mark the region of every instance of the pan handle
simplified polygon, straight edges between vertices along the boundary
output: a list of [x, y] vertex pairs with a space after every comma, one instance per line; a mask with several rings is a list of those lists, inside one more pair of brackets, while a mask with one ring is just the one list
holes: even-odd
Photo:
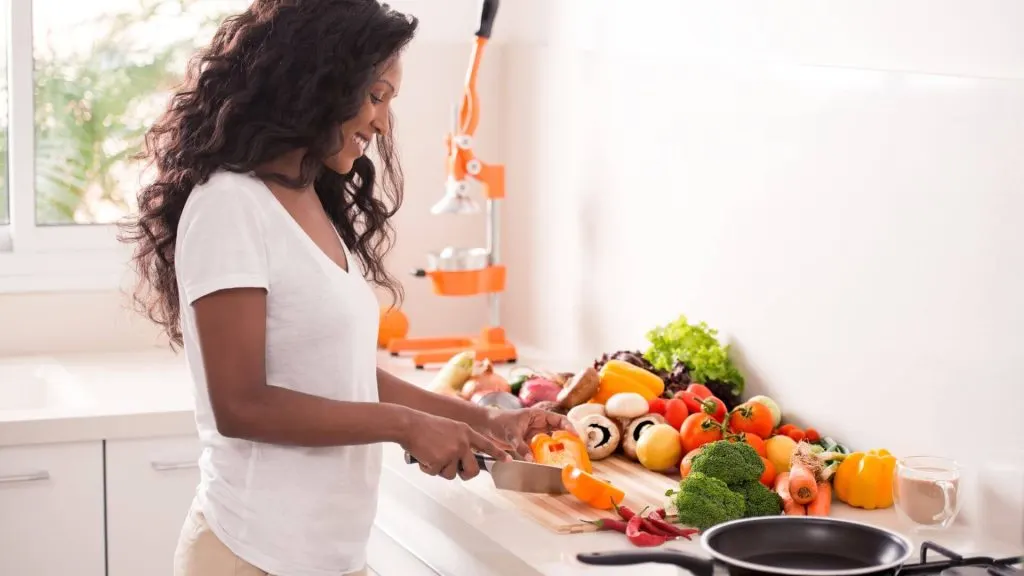
[[660, 550], [651, 551], [622, 551], [583, 553], [577, 555], [577, 559], [584, 564], [608, 566], [621, 566], [651, 563], [669, 564], [683, 568], [696, 576], [713, 576], [715, 564], [713, 560], [696, 557], [676, 551]]

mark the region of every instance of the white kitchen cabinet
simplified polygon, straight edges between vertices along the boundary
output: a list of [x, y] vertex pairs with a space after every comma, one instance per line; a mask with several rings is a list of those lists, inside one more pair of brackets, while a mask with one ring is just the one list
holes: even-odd
[[142, 439], [110, 440], [106, 444], [108, 576], [165, 576], [171, 573], [174, 553], [181, 528], [193, 499], [199, 480], [198, 460], [200, 453], [198, 438], [193, 436]]
[[375, 525], [371, 532], [368, 544], [367, 555], [367, 560], [369, 576], [437, 576], [437, 572], [433, 570], [426, 564], [397, 542], [379, 527]]
[[34, 576], [105, 576], [104, 537], [103, 447], [100, 441], [91, 442], [4, 447], [0, 449], [0, 574]]

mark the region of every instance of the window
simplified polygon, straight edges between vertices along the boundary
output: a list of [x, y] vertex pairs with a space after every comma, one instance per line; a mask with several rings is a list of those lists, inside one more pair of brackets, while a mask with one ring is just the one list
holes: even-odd
[[0, 291], [54, 289], [114, 288], [123, 277], [129, 251], [117, 243], [115, 222], [135, 211], [135, 195], [147, 176], [134, 156], [140, 150], [145, 131], [161, 112], [172, 89], [180, 82], [191, 53], [209, 39], [220, 20], [247, 7], [250, 0], [91, 0], [83, 3], [64, 0], [1, 0], [0, 23], [6, 41], [0, 59], [0, 197]]

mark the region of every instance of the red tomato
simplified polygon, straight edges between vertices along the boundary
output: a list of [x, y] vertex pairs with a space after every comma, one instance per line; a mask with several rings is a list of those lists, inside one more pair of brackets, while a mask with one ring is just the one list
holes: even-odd
[[661, 415], [665, 415], [667, 401], [663, 398], [654, 398], [649, 401], [649, 413], [652, 413]]
[[713, 392], [709, 388], [702, 384], [696, 383], [691, 383], [685, 390], [693, 394], [699, 398], [704, 399], [713, 396]]
[[705, 413], [709, 413], [717, 422], [724, 422], [728, 411], [723, 401], [714, 396], [710, 396], [703, 400], [703, 409]]
[[716, 441], [721, 440], [723, 436], [722, 425], [711, 418], [708, 414], [702, 413], [696, 413], [688, 416], [684, 421], [680, 429], [680, 435], [683, 448], [685, 452], [689, 452], [705, 444]]
[[702, 399], [691, 392], [681, 390], [675, 393], [674, 398], [682, 400], [686, 405], [690, 413], [694, 413], [702, 411]]
[[792, 430], [785, 434], [798, 443], [802, 441], [806, 438], [806, 433], [798, 428], [795, 428]]
[[786, 424], [779, 427], [775, 432], [776, 435], [785, 435], [797, 442], [804, 440], [806, 436], [805, 432], [798, 427], [792, 424]]
[[773, 463], [764, 456], [762, 454], [761, 459], [765, 466], [765, 470], [759, 479], [761, 483], [770, 488], [774, 488], [774, 484], [777, 476], [777, 471]]
[[[758, 454], [763, 457], [767, 457], [766, 445], [764, 439], [752, 433], [743, 433], [742, 436], [743, 441], [753, 447]], [[728, 439], [734, 442], [741, 439], [739, 436], [732, 436]]]
[[728, 423], [731, 431], [738, 433], [751, 433], [762, 438], [767, 438], [771, 436], [773, 425], [773, 419], [771, 411], [764, 405], [757, 402], [747, 402], [737, 407], [731, 414]]
[[677, 399], [671, 399], [666, 403], [664, 415], [667, 423], [679, 431], [683, 423], [690, 414], [685, 403], [681, 400]]
[[[716, 397], [710, 394], [704, 398], [688, 390], [675, 393], [674, 398], [682, 400], [691, 414], [701, 412], [709, 414], [718, 422], [723, 422], [727, 413], [727, 409], [724, 403]], [[695, 385], [691, 384], [690, 387], [698, 386], [707, 389], [701, 385]]]
[[805, 431], [805, 437], [807, 441], [812, 442], [818, 442], [821, 438], [820, 433], [814, 428], [807, 428]]
[[685, 478], [691, 471], [692, 463], [693, 458], [702, 451], [702, 446], [688, 452], [683, 458], [680, 464], [680, 471], [681, 477]]

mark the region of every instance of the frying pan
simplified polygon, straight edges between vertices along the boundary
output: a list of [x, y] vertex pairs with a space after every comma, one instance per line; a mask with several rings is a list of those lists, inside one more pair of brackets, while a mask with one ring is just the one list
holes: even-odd
[[620, 551], [578, 554], [577, 559], [586, 565], [622, 566], [649, 563], [671, 564], [685, 569], [696, 576], [738, 575], [851, 576], [892, 573], [912, 556], [911, 543], [905, 538], [891, 531], [858, 522], [825, 517], [774, 516], [742, 519], [719, 524], [705, 531], [701, 538], [701, 547], [711, 558], [702, 558], [674, 550]]

